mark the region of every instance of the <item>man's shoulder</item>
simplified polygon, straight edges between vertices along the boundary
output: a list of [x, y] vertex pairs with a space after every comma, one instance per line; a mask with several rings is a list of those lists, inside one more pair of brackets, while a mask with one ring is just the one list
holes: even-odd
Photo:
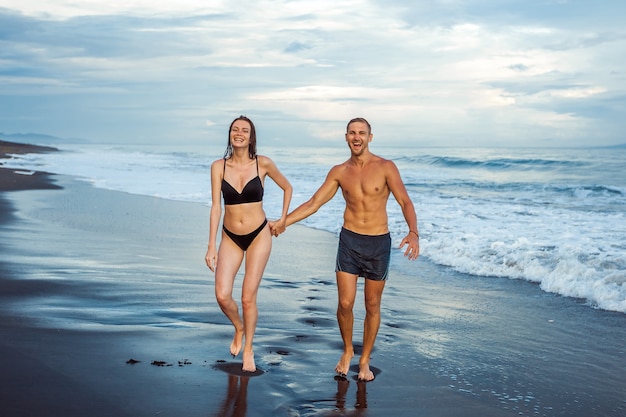
[[349, 158], [348, 160], [333, 166], [330, 170], [330, 172], [342, 170], [348, 167], [351, 162]]
[[390, 159], [388, 159], [377, 154], [371, 153], [370, 154], [373, 159], [374, 160], [380, 163], [392, 163], [394, 162]]
[[376, 163], [380, 164], [380, 166], [386, 169], [389, 168], [395, 168], [396, 164], [391, 159], [387, 159], [383, 157], [379, 156], [376, 155]]
[[371, 158], [369, 163], [373, 166], [376, 166], [376, 169], [385, 170], [389, 168], [392, 168], [396, 166], [394, 162], [392, 160], [388, 159], [385, 158], [375, 154], [371, 154]]
[[374, 158], [370, 162], [370, 175], [379, 176], [388, 180], [399, 175], [398, 169], [396, 165], [392, 160], [388, 159], [375, 155], [374, 154]]

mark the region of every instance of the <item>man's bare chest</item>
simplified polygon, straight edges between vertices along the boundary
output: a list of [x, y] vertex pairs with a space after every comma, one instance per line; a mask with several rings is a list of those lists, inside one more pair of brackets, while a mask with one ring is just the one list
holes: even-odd
[[368, 178], [364, 176], [359, 176], [357, 177], [348, 177], [341, 181], [340, 184], [344, 196], [349, 196], [353, 198], [378, 198], [376, 197], [384, 198], [389, 192], [386, 183], [375, 178]]

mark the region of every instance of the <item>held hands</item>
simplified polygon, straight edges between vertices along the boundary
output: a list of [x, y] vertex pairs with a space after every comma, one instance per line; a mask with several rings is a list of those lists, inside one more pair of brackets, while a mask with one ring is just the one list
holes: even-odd
[[401, 249], [405, 244], [408, 246], [404, 254], [405, 257], [408, 257], [409, 260], [414, 260], [418, 258], [420, 250], [419, 247], [419, 236], [415, 232], [411, 231], [402, 239], [400, 246]]
[[282, 233], [286, 230], [286, 220], [283, 218], [277, 220], [268, 222], [270, 229], [271, 234], [276, 237]]

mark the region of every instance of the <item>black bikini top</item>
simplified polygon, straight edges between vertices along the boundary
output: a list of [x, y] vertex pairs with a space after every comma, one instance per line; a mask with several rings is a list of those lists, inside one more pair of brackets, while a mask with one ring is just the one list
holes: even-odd
[[[256, 202], [261, 202], [263, 197], [264, 192], [262, 183], [258, 173], [258, 158], [256, 158], [257, 170], [257, 176], [250, 180], [244, 187], [240, 194], [233, 186], [224, 179], [222, 181], [221, 189], [224, 201], [224, 205], [232, 205]], [[224, 171], [225, 173], [226, 160], [224, 160]]]

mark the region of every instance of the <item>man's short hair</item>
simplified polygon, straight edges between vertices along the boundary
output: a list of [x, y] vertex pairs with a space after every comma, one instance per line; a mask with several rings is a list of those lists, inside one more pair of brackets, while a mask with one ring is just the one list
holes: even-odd
[[349, 129], [350, 124], [357, 122], [365, 123], [367, 125], [368, 129], [368, 133], [371, 133], [371, 126], [369, 122], [364, 118], [360, 117], [356, 117], [358, 118], [354, 118], [349, 121], [346, 127], [346, 131], [350, 130]]

